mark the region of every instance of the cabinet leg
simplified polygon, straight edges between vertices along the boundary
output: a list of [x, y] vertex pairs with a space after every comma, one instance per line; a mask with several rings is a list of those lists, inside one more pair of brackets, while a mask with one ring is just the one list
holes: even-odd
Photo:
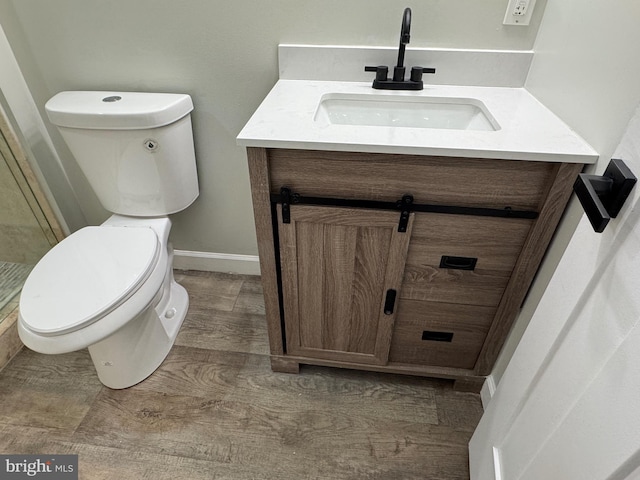
[[462, 392], [466, 392], [479, 393], [486, 379], [485, 377], [461, 377], [463, 378], [456, 379], [453, 386], [453, 390]]
[[271, 356], [270, 358], [272, 371], [276, 372], [298, 374], [299, 372], [299, 362], [295, 361], [279, 356]]

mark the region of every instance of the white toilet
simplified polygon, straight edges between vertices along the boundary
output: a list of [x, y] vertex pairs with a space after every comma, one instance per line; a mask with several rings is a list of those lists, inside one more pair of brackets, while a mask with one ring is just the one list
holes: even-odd
[[83, 228], [66, 238], [43, 257], [26, 280], [20, 298], [18, 328], [20, 338], [28, 348], [46, 354], [59, 354], [88, 348], [101, 382], [108, 387], [118, 389], [130, 387], [145, 379], [157, 369], [170, 351], [188, 309], [187, 291], [174, 281], [172, 270], [172, 248], [168, 241], [171, 223], [167, 215], [186, 209], [199, 194], [190, 113], [194, 107], [189, 95], [175, 94], [93, 92], [62, 92], [53, 97], [45, 106], [50, 121], [57, 126], [79, 165], [105, 208], [114, 214], [102, 225]]

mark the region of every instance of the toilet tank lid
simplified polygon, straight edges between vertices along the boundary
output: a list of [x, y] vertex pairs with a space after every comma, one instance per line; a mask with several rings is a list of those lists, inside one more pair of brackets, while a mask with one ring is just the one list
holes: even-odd
[[98, 91], [65, 91], [57, 94], [46, 103], [45, 109], [50, 120], [54, 125], [73, 128], [122, 130], [154, 128], [164, 126], [179, 120], [193, 110], [193, 104], [190, 96], [186, 94], [129, 92]]

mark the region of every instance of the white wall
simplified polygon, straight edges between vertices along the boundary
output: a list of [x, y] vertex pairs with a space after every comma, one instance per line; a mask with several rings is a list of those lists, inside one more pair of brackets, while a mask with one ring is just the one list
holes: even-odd
[[[637, 25], [640, 18], [640, 3], [636, 0], [620, 0], [613, 2], [606, 0], [549, 0], [534, 48], [534, 58], [525, 87], [593, 146], [601, 157], [594, 169], [598, 174], [604, 170], [640, 100], [640, 57], [637, 50], [640, 45], [640, 30]], [[499, 380], [538, 303], [576, 225], [584, 212], [574, 197], [550, 249], [522, 311], [496, 365], [494, 376]], [[549, 322], [554, 320], [550, 311]]]
[[640, 30], [637, 25], [640, 20], [640, 3], [636, 0], [618, 0], [614, 2], [603, 0], [551, 0], [546, 10], [544, 21], [535, 44], [535, 56], [526, 85], [527, 89], [569, 124], [603, 155], [609, 157], [613, 152], [640, 99], [640, 58], [637, 53], [640, 42]]
[[[60, 222], [64, 231], [70, 230], [68, 224], [80, 226], [87, 223], [81, 210], [64, 168], [49, 136], [45, 124], [33, 99], [9, 43], [0, 25], [0, 94], [0, 114], [8, 119], [11, 126], [18, 137], [32, 166], [33, 171], [41, 185], [42, 189]], [[42, 169], [36, 160], [36, 155], [42, 164]], [[53, 195], [52, 189], [56, 189], [56, 199]]]
[[[186, 211], [175, 216], [172, 240], [177, 249], [255, 255], [256, 247], [245, 155], [234, 138], [277, 79], [277, 43], [342, 44], [397, 46], [402, 9], [410, 5], [413, 10], [411, 46], [505, 49], [531, 49], [546, 1], [538, 0], [532, 27], [503, 27], [502, 21], [508, 0], [232, 0], [100, 0], [0, 0], [0, 22], [4, 28], [39, 108], [56, 92], [67, 89], [108, 89], [182, 92], [192, 94], [196, 108], [193, 117], [201, 187], [201, 198]], [[49, 129], [89, 223], [99, 223], [106, 217], [55, 130]]]

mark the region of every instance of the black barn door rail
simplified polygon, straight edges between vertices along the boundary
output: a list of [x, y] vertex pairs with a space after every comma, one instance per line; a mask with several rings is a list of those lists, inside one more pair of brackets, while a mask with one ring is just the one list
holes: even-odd
[[525, 210], [515, 210], [508, 206], [502, 209], [492, 208], [423, 204], [413, 203], [413, 196], [408, 194], [395, 202], [368, 200], [305, 196], [293, 192], [288, 187], [282, 187], [279, 194], [270, 194], [272, 204], [282, 203], [282, 209], [283, 223], [290, 223], [290, 211], [291, 205], [305, 205], [328, 206], [386, 210], [395, 210], [401, 212], [401, 219], [399, 225], [399, 232], [406, 231], [406, 221], [410, 212], [418, 212], [433, 213], [511, 218], [534, 219], [538, 217], [538, 212]]

